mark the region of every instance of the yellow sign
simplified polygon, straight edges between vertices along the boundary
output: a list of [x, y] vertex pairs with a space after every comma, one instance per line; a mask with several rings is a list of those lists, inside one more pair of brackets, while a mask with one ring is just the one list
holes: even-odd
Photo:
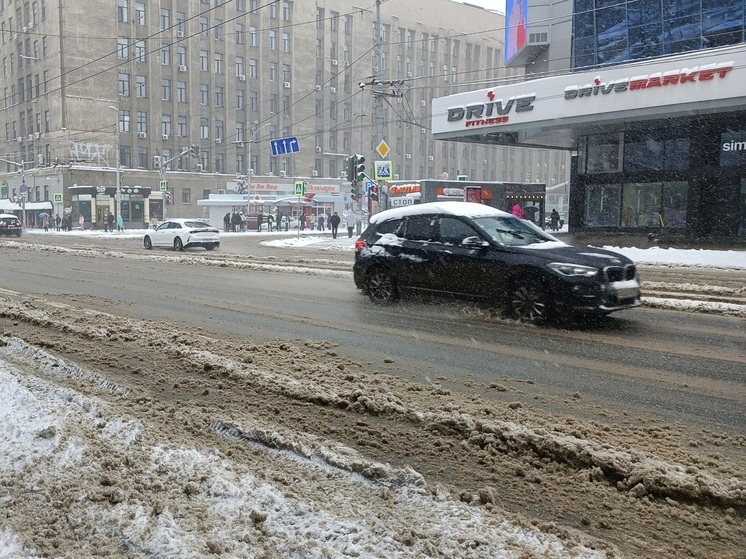
[[387, 155], [390, 151], [390, 149], [388, 145], [385, 141], [386, 140], [381, 140], [378, 145], [377, 144], [376, 150], [380, 157], [385, 159]]

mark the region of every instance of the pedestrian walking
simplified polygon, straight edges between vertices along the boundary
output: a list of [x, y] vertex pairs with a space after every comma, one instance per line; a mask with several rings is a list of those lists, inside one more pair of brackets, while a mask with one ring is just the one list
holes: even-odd
[[520, 205], [516, 203], [513, 207], [512, 210], [512, 214], [520, 219], [524, 219], [524, 214], [522, 209]]
[[231, 216], [230, 212], [227, 212], [224, 217], [223, 219], [224, 223], [224, 229], [225, 233], [230, 231], [231, 223]]
[[269, 214], [267, 217], [268, 232], [272, 232], [273, 230], [273, 228], [274, 218], [272, 214]]
[[108, 231], [113, 232], [114, 230], [115, 219], [114, 215], [110, 212], [109, 211], [106, 220], [107, 227], [104, 229], [108, 229]]
[[304, 213], [301, 213], [299, 216], [299, 226], [301, 231], [303, 231], [305, 228], [306, 221], [306, 217]]
[[117, 227], [117, 231], [119, 232], [123, 232], [124, 230], [124, 223], [123, 218], [121, 214], [119, 214], [116, 219]]
[[560, 228], [559, 227], [560, 216], [556, 209], [553, 209], [550, 215], [550, 226], [552, 231], [556, 231]]
[[325, 219], [324, 214], [320, 213], [317, 218], [318, 228], [320, 231], [324, 231], [324, 227]]
[[348, 211], [345, 217], [345, 221], [348, 231], [348, 237], [352, 237], [355, 226], [357, 222], [357, 216], [353, 210], [348, 210]]
[[43, 227], [45, 232], [48, 232], [50, 225], [50, 218], [49, 214], [44, 214], [43, 221]]
[[61, 229], [61, 218], [59, 214], [58, 213], [55, 217], [56, 231], [58, 231], [58, 233]]
[[332, 216], [330, 216], [329, 220], [329, 224], [331, 228], [333, 240], [337, 238], [338, 229], [341, 219], [337, 212], [334, 212]]
[[85, 228], [85, 219], [83, 215], [81, 214], [79, 218], [79, 224], [80, 230], [84, 230]]

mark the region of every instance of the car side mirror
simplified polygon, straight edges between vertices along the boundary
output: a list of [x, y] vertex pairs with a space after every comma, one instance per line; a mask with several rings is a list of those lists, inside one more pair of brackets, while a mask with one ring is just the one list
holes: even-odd
[[477, 236], [471, 236], [463, 239], [461, 243], [462, 247], [473, 249], [484, 249], [490, 247], [489, 242]]

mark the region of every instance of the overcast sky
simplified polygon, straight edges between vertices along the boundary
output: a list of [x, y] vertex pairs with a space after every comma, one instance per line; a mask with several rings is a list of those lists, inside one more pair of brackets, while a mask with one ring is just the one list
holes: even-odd
[[471, 4], [480, 6], [489, 9], [496, 10], [504, 14], [505, 12], [505, 0], [455, 0], [458, 1], [462, 1]]

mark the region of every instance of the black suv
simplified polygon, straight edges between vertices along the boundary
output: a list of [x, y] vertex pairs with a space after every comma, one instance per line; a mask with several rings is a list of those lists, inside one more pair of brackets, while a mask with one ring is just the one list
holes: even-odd
[[20, 238], [22, 230], [21, 220], [16, 216], [12, 214], [8, 214], [0, 213], [0, 235], [14, 235]]
[[372, 216], [368, 227], [357, 241], [355, 247], [354, 280], [357, 287], [367, 294], [374, 303], [391, 303], [405, 293], [446, 294], [497, 302], [512, 318], [532, 322], [552, 317], [583, 314], [604, 314], [641, 305], [640, 286], [635, 264], [626, 257], [608, 250], [566, 244], [527, 221], [485, 205], [467, 202], [435, 202], [388, 210]]

